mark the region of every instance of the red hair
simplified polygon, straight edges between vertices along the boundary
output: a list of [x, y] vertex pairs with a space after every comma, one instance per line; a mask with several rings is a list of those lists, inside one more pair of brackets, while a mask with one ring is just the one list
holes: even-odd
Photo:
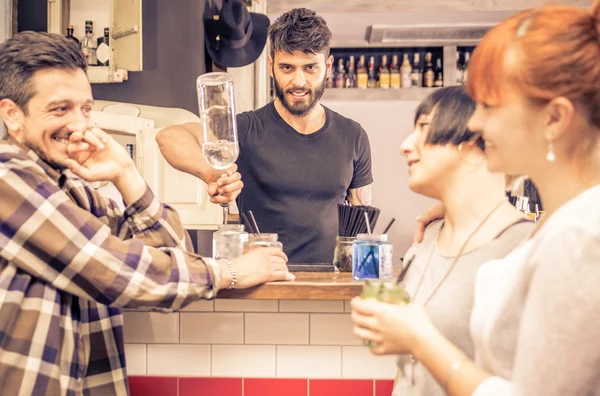
[[[477, 101], [493, 105], [502, 104], [506, 98], [505, 85], [510, 84], [532, 100], [548, 101], [561, 96], [584, 106], [591, 122], [595, 127], [600, 127], [600, 0], [595, 0], [591, 10], [576, 7], [551, 5], [524, 11], [506, 20], [488, 32], [474, 52], [468, 68], [467, 92]], [[507, 67], [507, 56], [517, 61]]]

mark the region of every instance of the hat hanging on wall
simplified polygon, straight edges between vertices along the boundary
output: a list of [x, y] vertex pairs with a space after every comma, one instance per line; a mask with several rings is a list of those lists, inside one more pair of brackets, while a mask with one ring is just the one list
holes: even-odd
[[205, 19], [205, 38], [207, 51], [216, 64], [226, 67], [241, 67], [253, 63], [261, 54], [266, 44], [267, 32], [270, 22], [266, 15], [249, 12], [243, 2], [239, 0], [224, 0], [217, 19]]

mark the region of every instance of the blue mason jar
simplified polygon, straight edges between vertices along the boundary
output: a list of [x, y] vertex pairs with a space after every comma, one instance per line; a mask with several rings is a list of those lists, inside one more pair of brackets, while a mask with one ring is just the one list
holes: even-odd
[[352, 271], [355, 280], [380, 278], [384, 279], [393, 277], [392, 268], [392, 244], [387, 241], [387, 234], [358, 234], [356, 240], [353, 244]]

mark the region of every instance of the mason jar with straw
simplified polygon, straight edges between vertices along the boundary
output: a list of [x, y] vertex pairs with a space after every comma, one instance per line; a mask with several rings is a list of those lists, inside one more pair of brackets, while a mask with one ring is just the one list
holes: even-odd
[[393, 277], [392, 258], [392, 244], [387, 241], [387, 234], [374, 234], [372, 233], [367, 214], [365, 213], [368, 234], [358, 234], [356, 240], [353, 244], [352, 273], [355, 280], [370, 279], [384, 279]]

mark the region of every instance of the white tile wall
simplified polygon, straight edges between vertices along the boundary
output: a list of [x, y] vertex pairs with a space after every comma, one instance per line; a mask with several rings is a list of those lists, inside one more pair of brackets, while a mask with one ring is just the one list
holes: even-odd
[[189, 344], [244, 344], [244, 324], [243, 313], [187, 313], [181, 313], [181, 342]]
[[168, 344], [153, 344], [148, 346], [147, 353], [148, 359], [147, 374], [161, 376], [210, 376], [211, 370], [211, 346], [207, 345], [192, 345], [180, 344], [176, 345]]
[[395, 378], [397, 371], [397, 366], [396, 364], [397, 356], [393, 355], [383, 356], [377, 356], [372, 354], [366, 346], [342, 346], [342, 377], [347, 378], [387, 379], [391, 379]]
[[[129, 375], [262, 377], [321, 378], [342, 378], [393, 379], [396, 373], [395, 356], [376, 357], [354, 337], [349, 312], [349, 303], [341, 301], [216, 300], [193, 303], [180, 313], [167, 314], [138, 311], [125, 311], [124, 316], [125, 352]], [[286, 312], [270, 312], [278, 309]]]
[[217, 299], [215, 302], [215, 311], [230, 312], [278, 312], [278, 300], [260, 300], [238, 299]]
[[124, 324], [123, 329], [125, 343], [179, 343], [179, 313], [173, 313], [166, 314], [154, 312], [137, 312], [129, 311], [124, 313]]
[[127, 373], [129, 375], [146, 375], [147, 353], [146, 355], [147, 348], [147, 344], [125, 344], [125, 350]]
[[266, 314], [260, 313], [245, 313], [245, 344], [282, 345], [297, 345], [308, 344], [309, 340], [309, 314], [271, 313]]
[[212, 345], [212, 376], [258, 377], [275, 377], [276, 371], [276, 347], [271, 345], [260, 346], [250, 345]]
[[310, 314], [310, 345], [361, 345], [360, 341], [353, 333], [353, 324], [349, 314]]
[[350, 313], [352, 312], [351, 303], [348, 299], [347, 301], [344, 301], [344, 310], [345, 312]]
[[300, 378], [340, 378], [341, 374], [341, 346], [277, 346], [277, 377]]
[[214, 300], [199, 300], [190, 304], [181, 310], [181, 311], [186, 312], [207, 312], [214, 311]]
[[344, 305], [342, 300], [279, 300], [279, 312], [303, 312], [307, 313], [316, 312], [344, 312]]

